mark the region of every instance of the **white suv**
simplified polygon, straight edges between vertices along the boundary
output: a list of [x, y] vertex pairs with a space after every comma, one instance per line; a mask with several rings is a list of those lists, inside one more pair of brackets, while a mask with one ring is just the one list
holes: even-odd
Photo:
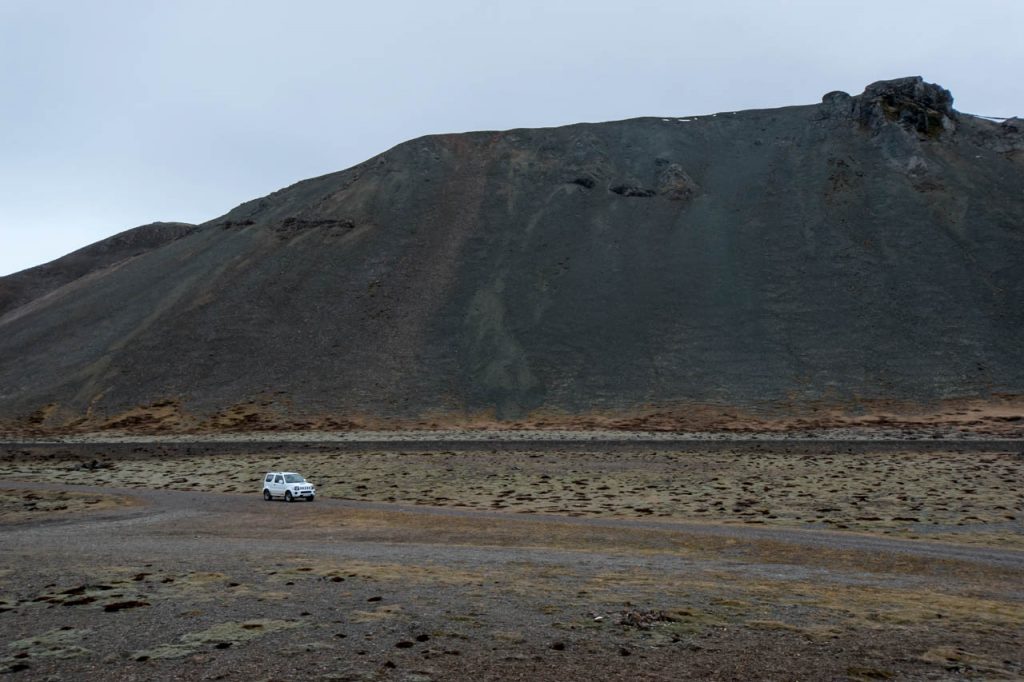
[[269, 501], [276, 497], [282, 498], [289, 503], [299, 499], [306, 499], [311, 502], [315, 500], [315, 487], [306, 481], [300, 474], [292, 472], [269, 472], [264, 476], [263, 487], [263, 494], [264, 500]]

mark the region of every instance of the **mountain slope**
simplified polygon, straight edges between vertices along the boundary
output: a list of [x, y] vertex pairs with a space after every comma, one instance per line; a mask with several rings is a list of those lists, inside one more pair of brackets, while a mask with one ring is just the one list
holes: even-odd
[[807, 416], [828, 410], [852, 415], [884, 402], [929, 408], [944, 400], [991, 400], [1024, 394], [1024, 136], [1016, 118], [1001, 124], [955, 112], [949, 92], [914, 78], [874, 84], [858, 97], [832, 92], [818, 105], [690, 118], [652, 118], [545, 129], [432, 136], [410, 141], [351, 169], [306, 181], [253, 201], [94, 278], [10, 310], [0, 320], [0, 416], [17, 423], [140, 426], [285, 426], [305, 423], [458, 423], [478, 418], [556, 422], [663, 412], [685, 426], [693, 415]]
[[191, 233], [196, 227], [190, 224], [157, 222], [128, 230], [78, 250], [49, 263], [0, 278], [0, 317], [10, 311], [92, 273], [145, 253]]

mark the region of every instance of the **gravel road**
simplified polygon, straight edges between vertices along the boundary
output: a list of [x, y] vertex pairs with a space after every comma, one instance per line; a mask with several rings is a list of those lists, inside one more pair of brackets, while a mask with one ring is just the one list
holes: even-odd
[[[301, 519], [311, 515], [348, 510], [375, 511], [423, 515], [429, 517], [473, 519], [536, 525], [534, 532], [543, 533], [544, 524], [551, 524], [620, 530], [640, 529], [682, 534], [693, 537], [726, 538], [742, 541], [769, 541], [809, 548], [897, 555], [980, 564], [1024, 571], [1024, 551], [925, 541], [913, 541], [818, 529], [758, 528], [740, 525], [613, 519], [583, 518], [538, 514], [514, 516], [507, 513], [478, 510], [385, 503], [319, 499], [314, 509], [303, 510], [299, 516], [280, 517], [276, 504], [267, 505], [257, 494], [233, 494], [114, 488], [0, 480], [0, 488], [18, 488], [28, 490], [63, 490], [128, 496], [144, 502], [141, 508], [108, 514], [109, 520], [102, 522], [94, 517], [35, 524], [13, 533], [24, 532], [45, 538], [61, 527], [86, 528], [90, 534], [100, 534], [105, 524], [126, 524], [159, 523], [171, 518], [231, 515], [243, 518], [256, 515], [260, 526], [274, 525], [284, 520]], [[290, 543], [299, 539], [300, 528], [291, 528]]]

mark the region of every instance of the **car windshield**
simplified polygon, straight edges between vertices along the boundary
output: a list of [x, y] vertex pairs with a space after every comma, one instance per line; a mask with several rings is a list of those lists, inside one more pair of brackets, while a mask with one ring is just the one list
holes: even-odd
[[301, 475], [295, 474], [286, 474], [285, 477], [285, 483], [302, 483], [306, 481]]

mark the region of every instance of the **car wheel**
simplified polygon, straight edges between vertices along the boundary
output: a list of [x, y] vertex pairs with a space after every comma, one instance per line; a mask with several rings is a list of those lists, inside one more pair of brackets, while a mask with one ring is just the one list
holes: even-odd
[[286, 502], [293, 502], [293, 497], [290, 491], [286, 491], [285, 496], [284, 498]]
[[309, 502], [311, 502], [315, 501], [315, 496], [310, 496], [308, 499]]
[[272, 497], [268, 489], [264, 489], [263, 492], [263, 497], [265, 501], [271, 501]]

